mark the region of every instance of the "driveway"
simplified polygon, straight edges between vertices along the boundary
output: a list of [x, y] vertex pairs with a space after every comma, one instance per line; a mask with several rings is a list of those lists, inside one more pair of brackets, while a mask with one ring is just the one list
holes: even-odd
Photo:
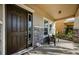
[[[45, 44], [40, 47], [38, 47], [26, 53], [24, 53], [24, 55], [41, 55], [42, 54], [42, 55], [62, 55], [63, 54], [63, 55], [78, 55], [79, 54], [79, 44], [78, 43], [73, 43], [72, 41], [63, 40], [61, 39], [59, 40], [59, 42], [58, 41], [56, 42], [56, 46], [54, 46], [53, 42], [50, 43], [50, 45], [47, 44]], [[56, 39], [57, 40], [57, 39]]]

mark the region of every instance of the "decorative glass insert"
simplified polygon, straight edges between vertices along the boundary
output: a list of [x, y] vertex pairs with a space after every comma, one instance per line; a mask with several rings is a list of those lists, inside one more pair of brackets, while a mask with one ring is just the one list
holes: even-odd
[[31, 45], [32, 45], [32, 15], [30, 14], [28, 14], [28, 44]]

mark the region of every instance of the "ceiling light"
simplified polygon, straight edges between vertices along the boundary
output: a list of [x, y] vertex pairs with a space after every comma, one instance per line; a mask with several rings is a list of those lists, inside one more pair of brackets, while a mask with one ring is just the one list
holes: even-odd
[[61, 10], [59, 10], [58, 13], [61, 14]]

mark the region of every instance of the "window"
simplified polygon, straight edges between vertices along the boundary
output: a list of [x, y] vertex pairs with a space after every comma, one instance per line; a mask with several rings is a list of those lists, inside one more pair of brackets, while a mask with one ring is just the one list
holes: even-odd
[[48, 35], [48, 21], [44, 20], [44, 35]]
[[53, 31], [52, 30], [52, 24], [50, 24], [49, 27], [49, 32]]

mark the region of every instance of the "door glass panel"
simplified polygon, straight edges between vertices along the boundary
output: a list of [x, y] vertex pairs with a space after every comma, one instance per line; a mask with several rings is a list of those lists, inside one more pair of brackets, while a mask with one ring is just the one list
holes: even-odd
[[28, 16], [28, 43], [31, 47], [32, 43], [32, 15], [30, 13]]

